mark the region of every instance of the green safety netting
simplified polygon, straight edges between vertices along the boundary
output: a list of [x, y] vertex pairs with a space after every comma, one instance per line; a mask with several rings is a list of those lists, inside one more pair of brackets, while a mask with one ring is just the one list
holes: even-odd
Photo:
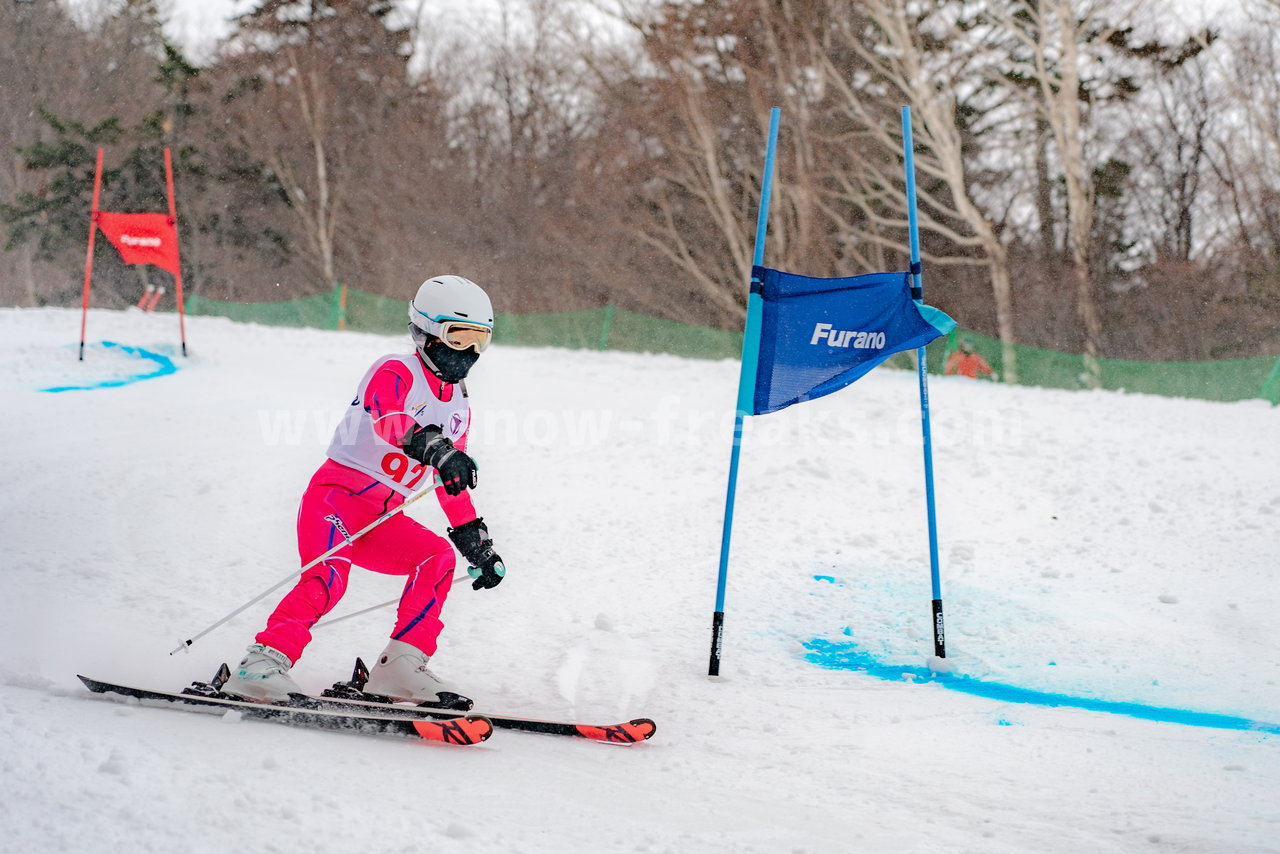
[[[1280, 357], [1263, 357], [1191, 362], [1157, 362], [1105, 359], [1098, 360], [1101, 388], [1130, 392], [1221, 401], [1261, 398], [1280, 404]], [[1053, 388], [1080, 389], [1089, 388], [1089, 375], [1083, 356], [1016, 344], [1014, 349], [1018, 384]], [[959, 330], [948, 337], [945, 347], [939, 349], [936, 366], [931, 350], [930, 369], [941, 371], [945, 356], [966, 340], [1002, 378], [1007, 374], [1001, 341], [966, 330]]]
[[[668, 353], [686, 357], [716, 359], [740, 357], [742, 333], [701, 327], [647, 316], [611, 307], [573, 312], [499, 315], [495, 329], [496, 344]], [[1102, 359], [1099, 366], [1102, 388], [1160, 395], [1226, 401], [1261, 398], [1280, 405], [1280, 356], [1195, 362], [1148, 362]], [[352, 330], [392, 334], [404, 331], [407, 323], [406, 302], [341, 286], [328, 293], [278, 302], [237, 303], [192, 296], [186, 302], [187, 312], [267, 325]], [[1088, 374], [1083, 356], [1020, 345], [1014, 346], [1018, 384], [1065, 389], [1089, 388]], [[1002, 380], [1008, 378], [1000, 340], [960, 329], [928, 346], [928, 362], [931, 373], [941, 373], [948, 357], [964, 340], [971, 344]], [[913, 355], [900, 353], [885, 363], [888, 367], [913, 368]]]
[[197, 295], [188, 296], [185, 300], [185, 310], [187, 314], [225, 317], [235, 321], [255, 323], [271, 326], [305, 327], [327, 329], [337, 328], [339, 315], [336, 302], [331, 294], [323, 294], [283, 301], [246, 303], [225, 301], [205, 298]]

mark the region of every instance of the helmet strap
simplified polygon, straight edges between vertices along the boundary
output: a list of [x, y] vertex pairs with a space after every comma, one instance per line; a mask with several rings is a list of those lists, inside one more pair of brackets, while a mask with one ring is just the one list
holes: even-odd
[[439, 367], [435, 364], [427, 353], [425, 347], [418, 347], [418, 354], [432, 374], [443, 381]]

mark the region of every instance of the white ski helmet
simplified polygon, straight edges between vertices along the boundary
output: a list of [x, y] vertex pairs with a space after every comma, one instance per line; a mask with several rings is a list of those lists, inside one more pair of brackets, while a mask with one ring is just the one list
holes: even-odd
[[414, 298], [409, 305], [408, 313], [412, 324], [424, 332], [439, 338], [441, 325], [450, 321], [473, 325], [489, 329], [493, 328], [493, 311], [490, 299], [482, 288], [467, 278], [454, 275], [444, 275], [430, 278], [421, 284]]
[[408, 307], [409, 329], [417, 351], [428, 369], [442, 382], [455, 383], [463, 379], [492, 339], [493, 317], [492, 304], [484, 290], [468, 279], [453, 275], [432, 277], [422, 284]]

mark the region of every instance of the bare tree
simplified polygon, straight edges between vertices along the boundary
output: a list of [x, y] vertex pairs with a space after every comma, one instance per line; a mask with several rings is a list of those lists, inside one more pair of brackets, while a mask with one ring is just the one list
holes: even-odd
[[[932, 262], [944, 264], [980, 264], [989, 275], [1006, 380], [1017, 381], [1011, 270], [1002, 234], [1007, 212], [980, 198], [976, 181], [981, 156], [990, 157], [1003, 122], [1009, 121], [1007, 94], [984, 84], [993, 76], [993, 46], [985, 29], [963, 18], [963, 9], [947, 1], [908, 5], [900, 0], [864, 0], [862, 7], [871, 28], [872, 38], [846, 25], [837, 29], [840, 45], [862, 61], [859, 69], [836, 63], [830, 53], [822, 52], [824, 77], [839, 94], [839, 109], [879, 153], [834, 176], [839, 200], [862, 211], [870, 221], [890, 231], [866, 230], [868, 240], [900, 242], [907, 214], [899, 179], [884, 167], [896, 163], [903, 144], [892, 115], [883, 108], [895, 98], [912, 106], [917, 144], [916, 168], [924, 177], [919, 186], [921, 231], [941, 238], [941, 251], [922, 249]], [[859, 85], [859, 75], [871, 75], [884, 91], [875, 94], [868, 85]], [[832, 203], [826, 209], [837, 219], [842, 208]]]
[[1222, 74], [1229, 94], [1231, 133], [1213, 138], [1209, 159], [1220, 190], [1222, 220], [1228, 225], [1233, 253], [1257, 296], [1280, 297], [1280, 218], [1280, 103], [1280, 0], [1258, 0], [1250, 5], [1252, 24], [1234, 35], [1228, 43], [1218, 42], [1208, 54]]
[[717, 323], [739, 321], [745, 313], [745, 281], [749, 278], [770, 106], [781, 106], [786, 118], [778, 149], [768, 262], [822, 276], [836, 271], [842, 247], [834, 241], [816, 206], [821, 170], [818, 153], [826, 90], [815, 72], [814, 44], [807, 33], [829, 27], [827, 3], [815, 0], [714, 0], [705, 4], [624, 4], [624, 19], [637, 41], [639, 54], [601, 76], [602, 101], [612, 112], [605, 132], [622, 135], [629, 144], [615, 153], [619, 176], [637, 191], [627, 202], [629, 234], [678, 270], [697, 300], [706, 303]]
[[1094, 163], [1085, 151], [1090, 128], [1086, 106], [1108, 83], [1105, 70], [1100, 79], [1085, 79], [1085, 65], [1106, 67], [1092, 62], [1135, 16], [1144, 0], [1132, 0], [1121, 7], [1093, 5], [1092, 0], [1015, 0], [993, 6], [991, 20], [1017, 40], [1021, 50], [1011, 58], [1011, 69], [1032, 82], [1037, 89], [1040, 114], [1051, 135], [1058, 160], [1057, 165], [1063, 183], [1067, 210], [1067, 241], [1075, 287], [1076, 308], [1083, 330], [1083, 352], [1086, 384], [1097, 387], [1101, 378], [1102, 320], [1095, 291], [1090, 254], [1094, 229], [1095, 201], [1093, 182]]
[[[495, 37], [484, 45], [465, 51], [467, 78], [453, 83], [451, 145], [465, 157], [470, 236], [463, 246], [476, 269], [502, 283], [507, 306], [520, 310], [596, 306], [607, 300], [608, 281], [594, 282], [582, 272], [595, 248], [582, 240], [584, 209], [599, 210], [599, 200], [578, 194], [577, 171], [593, 141], [598, 116], [591, 91], [583, 82], [587, 72], [578, 39], [580, 23], [564, 3], [536, 0], [528, 4], [522, 19], [506, 9], [500, 17]], [[536, 264], [538, 275], [530, 275], [530, 266]]]
[[406, 70], [408, 30], [387, 28], [385, 20], [394, 7], [384, 0], [267, 0], [239, 20], [237, 28], [218, 62], [226, 83], [227, 111], [239, 145], [249, 159], [261, 160], [288, 199], [310, 264], [326, 290], [339, 279], [337, 238], [350, 211], [349, 196], [354, 183], [376, 179], [377, 163], [363, 154], [366, 147], [385, 127], [399, 103], [412, 101]]
[[[1221, 94], [1201, 53], [1201, 40], [1188, 41], [1180, 52], [1161, 62], [1148, 90], [1149, 96], [1140, 115], [1146, 120], [1134, 122], [1127, 138], [1139, 155], [1135, 158], [1136, 210], [1153, 262], [1191, 263], [1198, 249], [1212, 245], [1213, 239], [1199, 223], [1206, 206], [1205, 192], [1210, 141], [1223, 132], [1215, 103]], [[1204, 36], [1205, 43], [1212, 43], [1213, 35]]]

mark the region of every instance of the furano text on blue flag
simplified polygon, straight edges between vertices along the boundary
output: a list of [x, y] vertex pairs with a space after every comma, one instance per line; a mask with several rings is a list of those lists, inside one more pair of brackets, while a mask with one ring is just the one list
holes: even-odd
[[911, 278], [908, 272], [878, 273], [842, 278], [812, 278], [756, 266], [753, 270], [753, 287], [761, 298], [761, 326], [757, 366], [750, 414], [773, 412], [802, 401], [827, 395], [851, 384], [893, 354], [917, 348], [950, 331], [956, 323], [938, 309], [916, 303], [911, 297]]

